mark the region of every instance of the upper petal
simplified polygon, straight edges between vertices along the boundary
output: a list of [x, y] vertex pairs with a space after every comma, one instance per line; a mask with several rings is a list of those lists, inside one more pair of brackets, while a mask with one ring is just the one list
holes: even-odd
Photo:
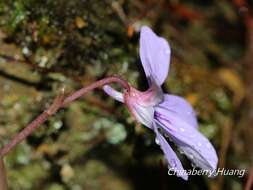
[[155, 110], [160, 114], [155, 116], [157, 122], [162, 130], [176, 143], [178, 147], [194, 164], [202, 169], [212, 171], [216, 169], [218, 160], [216, 152], [214, 148], [207, 138], [204, 136], [188, 123], [183, 120], [179, 117], [175, 115], [171, 115], [166, 109], [160, 107]]
[[141, 28], [140, 39], [140, 56], [141, 60], [146, 76], [154, 78], [154, 79], [158, 85], [162, 85], [166, 78], [168, 74], [170, 61], [171, 51], [170, 47], [167, 41], [163, 38], [156, 35], [149, 27], [145, 26]]
[[163, 151], [169, 166], [169, 167], [174, 169], [177, 174], [177, 176], [181, 177], [185, 180], [189, 179], [188, 178], [187, 174], [184, 172], [182, 172], [184, 169], [180, 161], [175, 153], [170, 146], [167, 141], [162, 135], [159, 131], [155, 123], [153, 125], [154, 131], [156, 135], [156, 138], [158, 141], [162, 150]]
[[183, 98], [179, 96], [166, 94], [164, 96], [164, 101], [158, 106], [161, 107], [162, 107], [167, 110], [167, 114], [172, 115], [176, 115], [189, 124], [195, 128], [198, 128], [198, 126], [196, 114], [191, 105]]

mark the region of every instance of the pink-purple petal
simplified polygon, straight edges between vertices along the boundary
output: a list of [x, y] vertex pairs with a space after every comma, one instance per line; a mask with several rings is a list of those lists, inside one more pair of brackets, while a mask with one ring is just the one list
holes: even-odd
[[151, 81], [150, 84], [149, 89], [143, 92], [136, 90], [132, 88], [131, 89], [133, 92], [135, 97], [140, 105], [146, 107], [155, 106], [162, 102], [163, 102], [164, 98], [164, 94], [160, 86], [159, 86], [154, 82], [156, 81], [150, 80]]
[[149, 27], [145, 26], [141, 28], [140, 39], [140, 56], [143, 68], [147, 77], [151, 77], [155, 80], [158, 85], [162, 85], [164, 82], [168, 74], [170, 61], [171, 51], [170, 47], [167, 41], [163, 38], [156, 35]]
[[159, 113], [155, 115], [157, 124], [159, 124], [163, 131], [165, 133], [173, 140], [178, 147], [180, 151], [184, 153], [196, 166], [204, 170], [210, 170], [212, 171], [216, 169], [218, 160], [216, 152], [214, 148], [207, 138], [199, 132], [193, 127], [188, 123], [183, 120], [179, 117], [175, 115], [169, 115], [166, 109], [159, 108], [155, 111]]
[[159, 131], [155, 123], [153, 125], [154, 131], [156, 135], [156, 138], [159, 143], [161, 148], [164, 153], [166, 159], [170, 168], [174, 169], [175, 173], [176, 171], [177, 176], [183, 178], [184, 180], [188, 180], [188, 176], [185, 172], [181, 172], [185, 170], [184, 169], [181, 163], [176, 154], [172, 149], [165, 138], [163, 136]]

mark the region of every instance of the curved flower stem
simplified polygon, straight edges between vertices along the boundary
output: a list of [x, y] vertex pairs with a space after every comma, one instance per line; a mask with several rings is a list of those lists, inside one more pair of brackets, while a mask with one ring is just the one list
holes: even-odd
[[0, 159], [0, 190], [7, 190], [7, 181], [5, 169], [4, 165], [4, 161], [1, 157]]
[[95, 82], [85, 87], [84, 87], [68, 96], [68, 97], [64, 98], [64, 90], [62, 90], [60, 94], [56, 97], [51, 106], [42, 113], [26, 127], [20, 132], [14, 136], [10, 142], [3, 147], [0, 151], [0, 159], [10, 152], [14, 147], [22, 141], [28, 136], [51, 116], [56, 113], [59, 109], [63, 107], [84, 95], [89, 92], [95, 89], [111, 83], [116, 83], [120, 84], [123, 88], [129, 91], [130, 87], [128, 83], [124, 80], [117, 76], [111, 76], [113, 77], [108, 77]]
[[113, 83], [117, 83], [119, 84], [125, 89], [129, 91], [130, 89], [130, 87], [128, 83], [124, 80], [117, 76], [112, 76], [98, 81], [90, 85], [79, 90], [75, 92], [69, 96], [64, 100], [63, 105], [64, 106], [78, 98], [82, 96], [86, 93], [96, 88], [101, 87], [107, 84]]

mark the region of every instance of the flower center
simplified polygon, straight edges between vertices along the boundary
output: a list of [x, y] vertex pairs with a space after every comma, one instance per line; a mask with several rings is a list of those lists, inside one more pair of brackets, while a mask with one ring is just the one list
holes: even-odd
[[151, 128], [152, 123], [154, 118], [154, 106], [158, 105], [159, 103], [163, 101], [163, 94], [160, 88], [154, 85], [153, 85], [146, 91], [142, 92], [138, 90], [131, 86], [129, 91], [124, 92], [124, 101], [129, 109], [130, 113], [134, 117], [136, 121], [141, 123], [150, 128]]

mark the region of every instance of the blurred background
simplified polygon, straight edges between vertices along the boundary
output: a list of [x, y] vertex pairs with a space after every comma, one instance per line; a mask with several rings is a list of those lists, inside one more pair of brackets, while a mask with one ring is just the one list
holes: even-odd
[[[97, 90], [58, 112], [9, 154], [5, 158], [9, 189], [14, 190], [28, 190], [32, 189], [51, 190], [100, 190], [181, 189], [242, 190], [246, 184], [253, 158], [253, 66], [252, 62], [253, 48], [253, 18], [251, 14], [253, 2], [244, 0], [131, 0], [18, 0], [0, 0], [0, 133], [1, 145], [6, 144], [12, 136], [22, 129], [47, 107], [58, 93], [61, 87], [65, 85], [67, 93], [71, 92], [106, 76], [117, 74], [128, 80], [135, 87], [145, 90], [147, 86], [138, 53], [139, 43], [139, 30], [142, 25], [149, 25], [156, 33], [168, 39], [172, 49], [172, 59], [169, 76], [163, 87], [166, 92], [185, 97], [197, 111], [200, 131], [211, 140], [219, 155], [219, 167], [229, 169], [247, 169], [244, 177], [232, 176], [219, 176], [213, 179], [202, 176], [191, 176], [187, 182], [174, 176], [167, 176], [167, 168], [160, 148], [155, 144], [153, 132], [142, 126], [138, 127], [125, 107], [104, 94], [101, 90]], [[186, 169], [190, 169], [192, 164], [182, 155], [178, 155]]]

